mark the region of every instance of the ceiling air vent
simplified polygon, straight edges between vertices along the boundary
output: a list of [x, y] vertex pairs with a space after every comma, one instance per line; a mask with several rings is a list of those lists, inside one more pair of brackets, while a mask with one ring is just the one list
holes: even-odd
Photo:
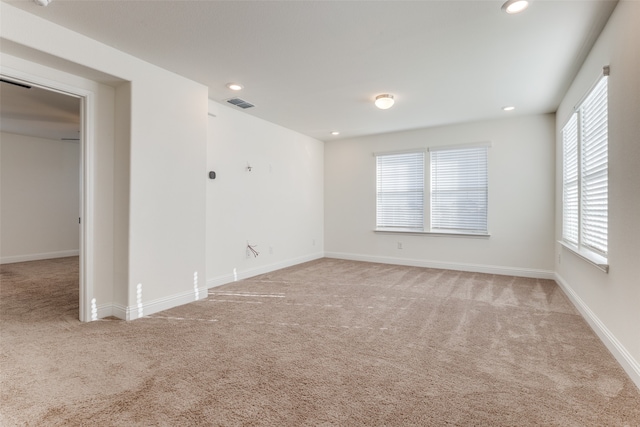
[[254, 107], [254, 105], [242, 99], [238, 98], [234, 98], [227, 100], [227, 102], [243, 109], [247, 109], [253, 107]]

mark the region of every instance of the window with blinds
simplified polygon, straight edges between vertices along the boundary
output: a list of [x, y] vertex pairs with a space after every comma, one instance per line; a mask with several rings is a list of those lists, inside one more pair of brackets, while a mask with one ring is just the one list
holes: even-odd
[[562, 130], [563, 150], [563, 240], [579, 250], [585, 250], [607, 258], [608, 221], [608, 78], [605, 74], [576, 110]]
[[575, 112], [569, 121], [566, 125], [563, 131], [563, 239], [568, 242], [577, 246], [579, 242], [579, 178], [578, 167], [578, 136], [577, 115]]
[[431, 230], [435, 232], [452, 232], [486, 234], [488, 230], [487, 221], [488, 199], [488, 145], [484, 146], [453, 148], [449, 147], [430, 149], [431, 165]]
[[376, 154], [377, 187], [377, 206], [376, 225], [378, 229], [398, 229], [408, 231], [424, 231], [424, 151], [414, 152], [383, 154]]

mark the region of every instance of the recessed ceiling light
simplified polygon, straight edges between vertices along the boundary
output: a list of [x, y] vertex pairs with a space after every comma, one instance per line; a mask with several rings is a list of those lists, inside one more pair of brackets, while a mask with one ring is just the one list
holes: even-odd
[[236, 91], [242, 90], [243, 88], [244, 87], [240, 84], [236, 83], [228, 83], [226, 86], [230, 89]]
[[505, 111], [511, 111], [515, 110], [515, 107], [513, 106], [506, 106], [502, 108], [504, 112]]
[[340, 132], [338, 131], [332, 131], [331, 134], [332, 135], [336, 136], [340, 134]]
[[377, 108], [382, 109], [387, 109], [394, 105], [394, 99], [393, 95], [389, 94], [382, 94], [375, 97], [375, 104]]
[[502, 5], [502, 10], [509, 14], [515, 14], [521, 12], [526, 9], [529, 5], [529, 0], [508, 0]]

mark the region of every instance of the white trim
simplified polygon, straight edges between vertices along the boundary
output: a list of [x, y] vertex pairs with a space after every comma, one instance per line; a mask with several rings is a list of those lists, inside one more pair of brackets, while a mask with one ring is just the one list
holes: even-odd
[[580, 258], [592, 265], [605, 273], [609, 273], [609, 266], [607, 262], [607, 259], [596, 253], [588, 250], [584, 248], [579, 248], [576, 246], [570, 244], [563, 240], [558, 240], [557, 243], [559, 243], [561, 246]]
[[97, 311], [97, 318], [98, 320], [102, 319], [106, 317], [114, 316], [124, 320], [125, 306], [118, 306], [111, 304], [103, 304], [96, 307]]
[[[124, 309], [124, 316], [122, 316], [122, 307], [113, 306], [113, 315], [128, 320], [133, 320], [141, 317], [137, 314], [142, 310], [143, 315], [142, 317], [196, 301], [205, 297], [208, 291], [206, 287], [197, 288], [197, 293], [194, 289], [169, 296], [149, 301], [143, 303], [141, 307], [137, 305], [129, 306]], [[203, 296], [197, 299], [196, 295]]]
[[241, 280], [239, 276], [234, 276], [233, 272], [225, 275], [218, 276], [207, 280], [207, 288], [209, 289], [227, 284], [239, 280]]
[[316, 253], [287, 260], [263, 266], [241, 271], [236, 271], [235, 276], [233, 272], [212, 278], [207, 280], [207, 287], [210, 288], [216, 287], [236, 281], [245, 279], [277, 270], [289, 267], [303, 263], [319, 259], [325, 257], [322, 252]]
[[126, 318], [127, 309], [125, 306], [118, 304], [113, 304], [111, 307], [111, 313], [105, 316], [101, 316], [100, 313], [101, 315], [100, 307], [98, 310], [98, 318], [101, 319], [108, 316], [113, 316], [120, 319], [125, 320]]
[[462, 149], [479, 148], [490, 148], [492, 145], [490, 141], [484, 141], [480, 142], [476, 142], [459, 144], [449, 145], [442, 145], [430, 147], [428, 149], [429, 152], [442, 151]]
[[331, 252], [326, 252], [324, 257], [331, 258], [369, 262], [398, 265], [451, 270], [511, 276], [555, 280], [554, 271], [487, 265], [445, 262], [437, 261], [375, 256], [345, 253]]
[[624, 346], [588, 306], [562, 277], [557, 271], [555, 274], [555, 280], [592, 329], [612, 354], [638, 388], [640, 389], [640, 362], [634, 359]]
[[602, 71], [598, 73], [598, 76], [588, 89], [574, 106], [573, 108], [573, 112], [579, 110], [586, 99], [596, 87], [600, 82], [602, 78], [609, 77], [610, 73], [610, 67], [611, 66], [607, 65], [602, 67]]
[[80, 250], [64, 250], [66, 251], [61, 251], [42, 253], [24, 255], [10, 256], [0, 258], [0, 264], [8, 264], [13, 263], [33, 261], [51, 259], [69, 257], [75, 256], [79, 256]]
[[81, 260], [80, 265], [80, 321], [87, 322], [92, 321], [90, 308], [93, 297], [94, 257], [94, 190], [95, 186], [93, 177], [95, 168], [94, 157], [95, 146], [94, 137], [94, 120], [95, 114], [94, 110], [95, 102], [93, 93], [86, 91], [81, 99], [81, 183], [80, 206], [81, 210], [80, 239]]
[[105, 317], [112, 316], [129, 321], [141, 318], [138, 314], [141, 309], [144, 317], [155, 313], [193, 302], [207, 297], [208, 289], [214, 287], [255, 276], [302, 263], [322, 258], [323, 253], [317, 253], [306, 256], [296, 258], [262, 267], [246, 270], [237, 274], [236, 279], [232, 273], [207, 280], [206, 287], [198, 288], [197, 293], [200, 297], [196, 299], [196, 290], [191, 290], [170, 296], [144, 302], [141, 307], [135, 305], [126, 307], [118, 304], [107, 304], [98, 306], [98, 320]]
[[401, 150], [388, 151], [380, 152], [373, 152], [372, 154], [374, 157], [392, 155], [410, 154], [415, 153], [426, 153], [427, 149], [423, 147], [424, 148], [420, 148]]
[[389, 151], [377, 152], [372, 153], [374, 157], [388, 155], [411, 154], [411, 153], [439, 151], [461, 149], [475, 148], [482, 147], [486, 147], [490, 148], [493, 144], [489, 141], [483, 141], [481, 142], [476, 142], [459, 144], [428, 147], [423, 147], [411, 149]]
[[376, 233], [399, 234], [405, 234], [426, 235], [436, 237], [459, 237], [482, 238], [490, 238], [491, 234], [487, 232], [488, 233], [480, 233], [460, 232], [450, 231], [452, 232], [438, 231], [439, 232], [409, 229], [405, 229], [386, 227], [382, 227], [372, 230]]

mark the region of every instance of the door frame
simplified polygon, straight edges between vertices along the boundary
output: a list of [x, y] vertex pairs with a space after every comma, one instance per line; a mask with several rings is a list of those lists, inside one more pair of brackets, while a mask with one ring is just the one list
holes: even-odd
[[3, 66], [0, 75], [14, 81], [71, 96], [75, 97], [80, 99], [80, 201], [79, 284], [79, 321], [86, 322], [97, 320], [98, 316], [94, 294], [94, 193], [95, 189], [94, 172], [95, 135], [94, 131], [95, 119], [95, 96], [93, 92], [88, 90], [63, 83]]

